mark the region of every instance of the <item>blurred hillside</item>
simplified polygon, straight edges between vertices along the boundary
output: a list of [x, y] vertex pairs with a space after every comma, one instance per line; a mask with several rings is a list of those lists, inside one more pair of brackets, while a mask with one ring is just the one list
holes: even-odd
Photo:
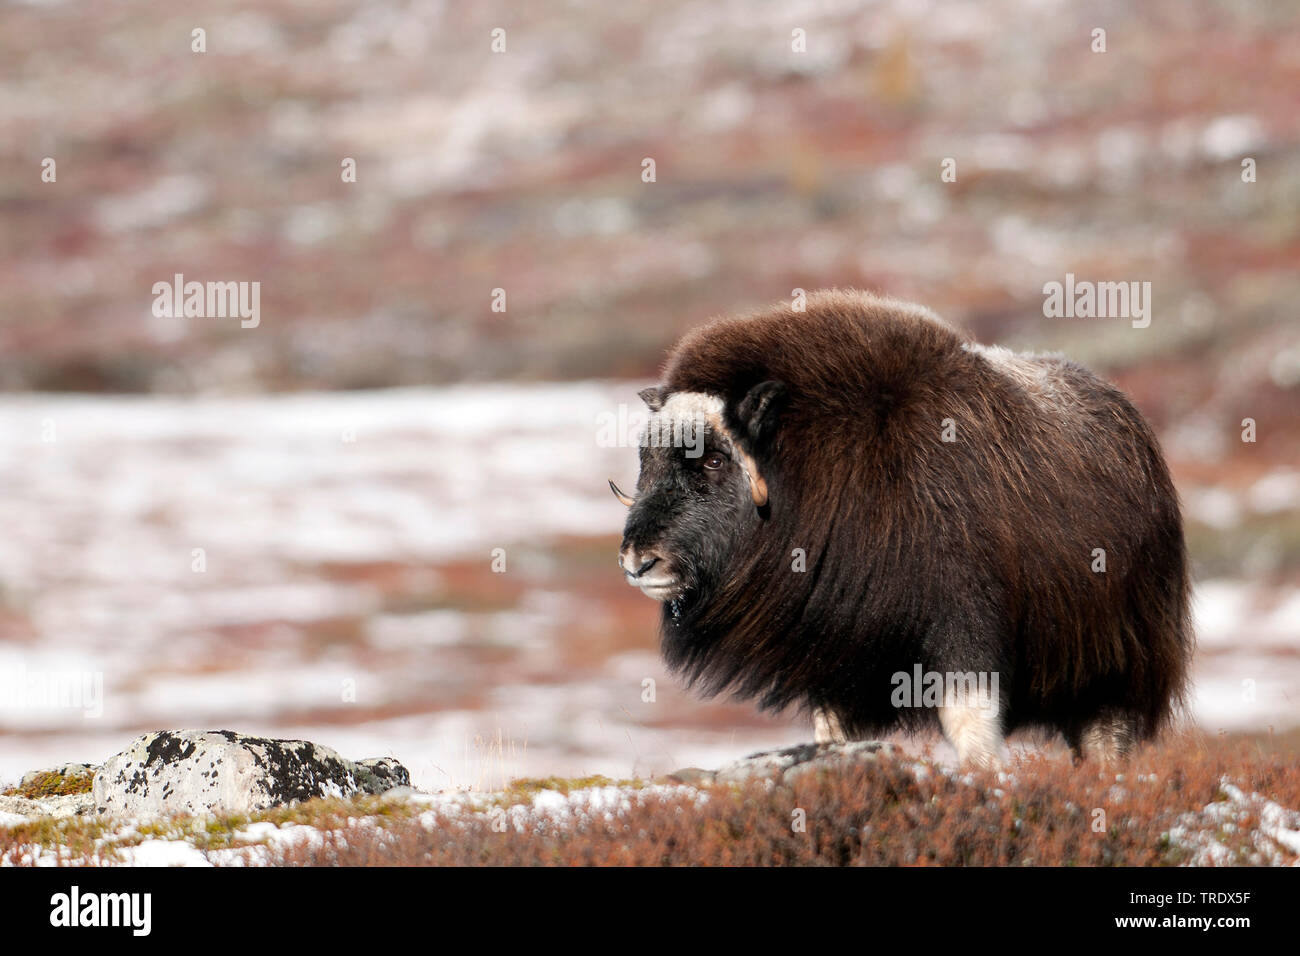
[[[465, 380], [651, 376], [675, 336], [708, 317], [790, 297], [791, 289], [853, 284], [923, 301], [984, 339], [1068, 351], [1120, 377], [1161, 425], [1205, 415], [1266, 418], [1294, 408], [1300, 361], [1294, 304], [1300, 297], [1300, 19], [1288, 4], [1165, 0], [1140, 4], [1044, 2], [745, 3], [680, 0], [640, 4], [273, 1], [260, 3], [43, 3], [0, 6], [0, 211], [7, 226], [0, 237], [0, 386], [11, 390], [228, 391], [367, 387]], [[1043, 319], [1041, 286], [1065, 275], [1152, 281], [1156, 315], [1150, 330], [1115, 322]], [[261, 281], [263, 322], [255, 331], [217, 320], [153, 318], [151, 286], [180, 272], [190, 279]], [[1257, 160], [1258, 182], [1241, 182], [1242, 157]], [[508, 312], [491, 312], [491, 289], [507, 290]], [[1093, 28], [1107, 29], [1107, 53], [1091, 52]], [[943, 158], [956, 159], [957, 182], [939, 181]], [[57, 183], [40, 181], [44, 157], [57, 160]], [[205, 28], [207, 53], [190, 52], [193, 28]], [[1293, 422], [1278, 456], [1300, 452]], [[357, 182], [341, 181], [343, 158], [357, 160]], [[490, 51], [494, 27], [506, 29], [506, 52]], [[657, 182], [641, 182], [643, 158], [655, 159]], [[807, 31], [807, 52], [791, 52], [794, 28]]]

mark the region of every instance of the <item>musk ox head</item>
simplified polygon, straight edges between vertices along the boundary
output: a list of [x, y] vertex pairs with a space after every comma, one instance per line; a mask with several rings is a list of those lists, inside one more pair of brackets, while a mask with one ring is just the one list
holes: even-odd
[[641, 440], [641, 461], [636, 498], [627, 497], [611, 482], [613, 492], [630, 507], [618, 562], [629, 583], [650, 597], [680, 608], [710, 593], [731, 564], [746, 525], [761, 519], [768, 506], [768, 488], [753, 455], [773, 433], [786, 388], [779, 382], [769, 381], [753, 386], [734, 409], [728, 409], [722, 397], [700, 392], [679, 392], [666, 396], [661, 388], [653, 387], [640, 392], [651, 414]]

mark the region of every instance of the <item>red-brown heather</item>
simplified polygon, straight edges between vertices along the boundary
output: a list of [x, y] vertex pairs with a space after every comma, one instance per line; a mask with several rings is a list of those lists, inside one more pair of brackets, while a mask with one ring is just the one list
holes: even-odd
[[[1010, 778], [985, 770], [949, 775], [932, 770], [919, 777], [912, 760], [896, 758], [825, 773], [770, 791], [760, 782], [743, 788], [713, 787], [702, 805], [689, 796], [649, 799], [644, 805], [561, 828], [529, 828], [497, 833], [485, 814], [470, 820], [442, 818], [434, 828], [407, 820], [370, 830], [349, 826], [345, 811], [320, 842], [273, 851], [273, 862], [291, 865], [669, 865], [766, 866], [772, 865], [1167, 866], [1191, 864], [1297, 863], [1296, 852], [1278, 844], [1273, 859], [1261, 855], [1258, 807], [1244, 807], [1229, 828], [1205, 807], [1228, 802], [1223, 780], [1282, 806], [1300, 807], [1300, 767], [1295, 760], [1296, 742], [1219, 739], [1195, 735], [1140, 750], [1124, 774], [1099, 772], [1094, 764], [1074, 765], [1062, 755], [1023, 757], [1008, 767]], [[795, 808], [806, 811], [805, 832], [791, 828]], [[1197, 855], [1202, 840], [1222, 849]]]

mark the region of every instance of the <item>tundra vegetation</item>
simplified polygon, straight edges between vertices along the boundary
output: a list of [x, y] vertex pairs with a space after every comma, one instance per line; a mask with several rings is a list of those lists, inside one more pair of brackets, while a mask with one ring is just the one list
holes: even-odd
[[662, 786], [600, 778], [521, 780], [502, 792], [441, 801], [434, 795], [369, 796], [350, 801], [318, 800], [249, 815], [128, 822], [88, 816], [0, 825], [0, 866], [52, 861], [109, 865], [142, 861], [141, 846], [184, 845], [191, 863], [298, 865], [1011, 865], [1138, 866], [1291, 864], [1300, 863], [1300, 815], [1288, 808], [1300, 807], [1300, 735], [1262, 738], [1185, 736], [1139, 750], [1123, 773], [1073, 763], [1057, 750], [1018, 756], [1003, 770], [963, 770], [896, 753], [871, 762], [836, 764], [776, 786], [758, 778], [740, 785]]

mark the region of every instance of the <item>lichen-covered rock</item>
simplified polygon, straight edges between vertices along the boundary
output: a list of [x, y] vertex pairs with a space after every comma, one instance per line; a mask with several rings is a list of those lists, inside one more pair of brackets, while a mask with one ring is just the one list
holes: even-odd
[[88, 813], [94, 810], [95, 804], [92, 793], [81, 793], [34, 798], [6, 795], [0, 795], [0, 827], [11, 825], [27, 820], [43, 817], [69, 817]]
[[0, 793], [0, 826], [12, 825], [18, 821], [42, 817], [66, 817], [87, 813], [94, 809], [94, 800], [91, 791], [91, 782], [97, 766], [81, 763], [69, 763], [24, 774], [18, 785]]
[[94, 774], [99, 768], [94, 764], [71, 762], [54, 767], [29, 772], [23, 775], [16, 789], [20, 791], [34, 790], [57, 781], [62, 781], [70, 785], [69, 790], [75, 789], [80, 790], [79, 781]]
[[359, 789], [363, 792], [371, 794], [380, 794], [399, 788], [410, 788], [409, 772], [402, 764], [391, 758], [373, 758], [357, 761], [353, 766], [357, 777]]
[[347, 797], [362, 793], [381, 793], [393, 787], [409, 785], [407, 769], [387, 758], [353, 763], [331, 749], [306, 741], [250, 737], [230, 731], [156, 731], [137, 738], [126, 750], [107, 760], [95, 775], [93, 791], [96, 807], [102, 813], [124, 816], [224, 813], [248, 813], [319, 797]]
[[755, 779], [766, 779], [774, 782], [791, 783], [803, 774], [848, 764], [874, 761], [881, 755], [895, 752], [895, 746], [885, 741], [871, 740], [837, 744], [805, 744], [777, 751], [759, 752], [729, 763], [718, 769], [713, 777], [714, 782], [742, 784]]

